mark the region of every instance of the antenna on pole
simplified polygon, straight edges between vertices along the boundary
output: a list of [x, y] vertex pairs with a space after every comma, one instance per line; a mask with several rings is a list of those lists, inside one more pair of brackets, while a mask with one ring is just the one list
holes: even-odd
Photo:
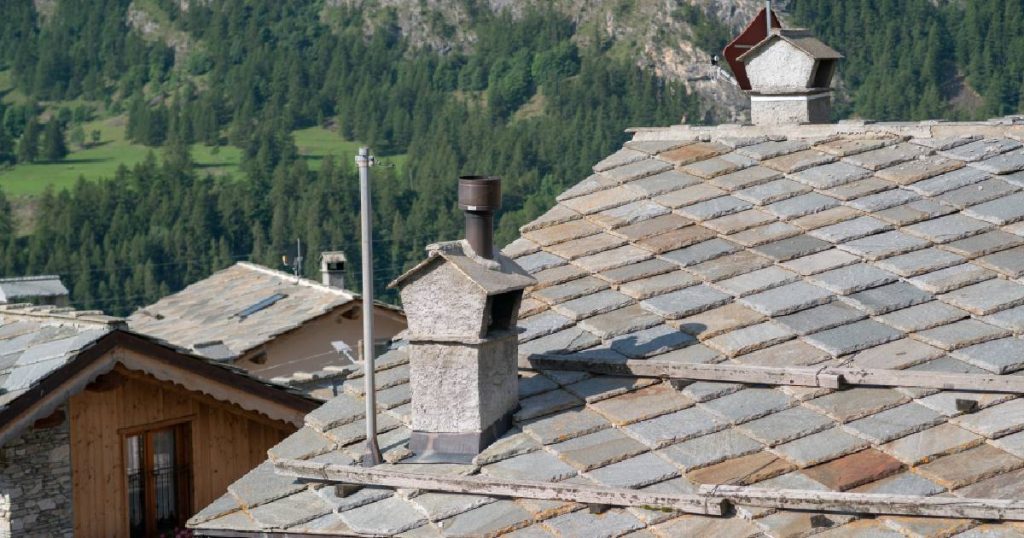
[[362, 353], [363, 353], [366, 406], [366, 452], [363, 458], [363, 465], [369, 467], [381, 464], [382, 458], [377, 439], [375, 379], [375, 349], [374, 342], [373, 311], [372, 222], [372, 211], [369, 181], [369, 168], [375, 164], [374, 157], [369, 154], [369, 148], [361, 147], [355, 159], [359, 171], [361, 206], [362, 272], [363, 339]]
[[301, 239], [296, 239], [296, 256], [290, 260], [287, 254], [281, 257], [283, 265], [290, 268], [298, 281], [301, 277], [302, 264], [304, 260], [302, 253]]

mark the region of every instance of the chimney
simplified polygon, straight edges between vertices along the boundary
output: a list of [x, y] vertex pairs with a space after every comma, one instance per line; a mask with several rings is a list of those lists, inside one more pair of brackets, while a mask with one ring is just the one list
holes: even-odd
[[493, 249], [493, 212], [500, 206], [500, 179], [492, 177], [460, 178], [459, 203], [466, 213], [466, 240], [429, 245], [427, 259], [393, 282], [390, 287], [399, 289], [408, 324], [412, 418], [411, 448], [420, 462], [467, 463], [511, 427], [513, 414], [518, 406], [518, 312], [524, 289], [536, 281], [513, 261]]
[[493, 259], [493, 221], [494, 213], [501, 207], [501, 189], [500, 178], [483, 176], [464, 176], [459, 178], [459, 188], [458, 192], [459, 206], [465, 213], [466, 238], [475, 253], [482, 258], [489, 260]]
[[329, 252], [322, 252], [320, 260], [322, 283], [327, 286], [339, 289], [345, 289], [345, 272], [347, 259], [344, 253], [339, 251], [331, 251]]
[[838, 61], [844, 57], [805, 30], [773, 28], [770, 34], [739, 57], [750, 83], [751, 118], [754, 125], [765, 126], [799, 124], [829, 123], [831, 114], [832, 82]]

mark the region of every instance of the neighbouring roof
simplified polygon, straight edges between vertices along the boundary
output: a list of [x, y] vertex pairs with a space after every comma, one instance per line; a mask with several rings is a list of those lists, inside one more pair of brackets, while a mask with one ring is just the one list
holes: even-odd
[[[523, 300], [520, 324], [520, 402], [515, 428], [468, 466], [406, 464], [410, 420], [409, 367], [405, 347], [381, 357], [377, 369], [380, 441], [387, 462], [375, 469], [447, 480], [461, 476], [634, 489], [644, 493], [681, 494], [728, 491], [723, 485], [752, 486], [782, 498], [844, 492], [980, 500], [981, 506], [1024, 499], [1024, 400], [1013, 393], [960, 391], [889, 386], [792, 386], [779, 382], [670, 382], [634, 375], [601, 375], [608, 366], [708, 365], [756, 371], [756, 367], [796, 368], [812, 377], [832, 371], [935, 375], [960, 374], [985, 388], [1020, 378], [1024, 355], [1024, 117], [978, 123], [843, 123], [838, 125], [640, 129], [626, 146], [594, 167], [594, 174], [558, 197], [556, 207], [522, 229], [522, 236], [503, 251], [538, 280]], [[192, 518], [191, 525], [210, 535], [274, 532], [319, 535], [496, 536], [808, 536], [1021, 536], [1022, 522], [961, 517], [866, 516], [859, 510], [795, 511], [740, 501], [724, 516], [686, 514], [643, 506], [615, 507], [594, 515], [584, 503], [437, 492], [427, 488], [368, 487], [343, 497], [324, 473], [352, 466], [363, 451], [363, 380], [355, 376], [342, 384], [340, 395], [306, 417], [305, 427], [269, 451], [270, 460], [231, 486], [226, 495]], [[285, 474], [303, 465], [320, 470], [298, 480]]]
[[257, 347], [339, 307], [353, 302], [357, 297], [348, 292], [251, 263], [240, 262], [133, 313], [128, 319], [129, 326], [135, 331], [163, 340], [180, 347], [221, 360], [234, 360]]
[[785, 41], [815, 59], [843, 59], [843, 55], [818, 39], [806, 29], [773, 29], [772, 35], [755, 45], [737, 59], [743, 62], [771, 43], [780, 39]]
[[483, 259], [475, 254], [467, 242], [463, 240], [435, 244], [428, 247], [428, 258], [394, 280], [388, 287], [398, 287], [408, 280], [416, 276], [439, 260], [443, 260], [454, 265], [468, 279], [476, 285], [487, 295], [494, 295], [523, 289], [535, 283], [534, 279], [527, 274], [506, 256], [500, 253], [492, 260]]
[[61, 281], [59, 276], [53, 275], [6, 278], [0, 279], [0, 301], [11, 303], [16, 302], [21, 299], [36, 297], [68, 296], [68, 291]]
[[[77, 311], [66, 308], [18, 304], [0, 306], [0, 444], [16, 435], [27, 425], [51, 412], [101, 374], [111, 370], [118, 362], [146, 372], [146, 366], [129, 354], [97, 362], [100, 356], [116, 345], [143, 352], [146, 357], [169, 363], [173, 368], [161, 367], [152, 374], [164, 380], [175, 371], [192, 371], [210, 382], [240, 387], [248, 401], [242, 401], [225, 391], [210, 391], [208, 387], [177, 379], [178, 384], [188, 384], [188, 389], [208, 392], [212, 396], [280, 420], [292, 419], [296, 413], [313, 407], [311, 401], [297, 391], [257, 380], [240, 369], [188, 355], [127, 332], [125, 320], [93, 311]], [[289, 409], [284, 415], [266, 408], [268, 399]]]

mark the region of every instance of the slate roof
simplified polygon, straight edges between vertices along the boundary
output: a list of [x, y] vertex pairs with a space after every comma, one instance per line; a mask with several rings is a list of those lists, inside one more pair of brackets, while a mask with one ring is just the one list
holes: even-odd
[[13, 305], [0, 305], [0, 411], [10, 402], [29, 391], [41, 380], [54, 371], [70, 362], [83, 349], [89, 347], [101, 338], [124, 324], [123, 320], [88, 311], [75, 311], [47, 306], [37, 307], [29, 305], [17, 304]]
[[39, 297], [51, 297], [68, 296], [68, 291], [61, 281], [59, 276], [52, 275], [35, 276], [0, 279], [0, 302], [17, 303], [20, 299]]
[[356, 300], [353, 294], [315, 282], [246, 262], [233, 265], [133, 313], [127, 320], [132, 330], [166, 341], [173, 345], [220, 360], [235, 360], [251, 350], [318, 317]]
[[[898, 370], [1017, 375], [1024, 364], [1024, 121], [1013, 118], [980, 123], [844, 124], [827, 126], [636, 129], [633, 142], [594, 167], [594, 174], [559, 196], [557, 206], [529, 225], [505, 251], [538, 280], [522, 304], [520, 405], [513, 430], [468, 466], [403, 464], [409, 432], [408, 360], [402, 348], [381, 357], [377, 376], [384, 469], [445, 475], [463, 474], [688, 493], [705, 484], [751, 485], [762, 488], [1004, 499], [1024, 498], [1024, 401], [1015, 395], [904, 388], [823, 388], [703, 382], [681, 383], [571, 371], [531, 371], [531, 357], [621, 362], [625, 359], [769, 366], [840, 366]], [[1023, 536], [1021, 522], [802, 512], [740, 506], [725, 518], [636, 508], [616, 508], [594, 515], [580, 504], [367, 487], [345, 498], [323, 481], [293, 479], [274, 473], [273, 461], [296, 460], [353, 464], [363, 451], [362, 379], [355, 377], [343, 383], [340, 395], [306, 417], [306, 426], [268, 452], [271, 460], [230, 487], [226, 495], [193, 518], [192, 525], [211, 533], [273, 532], [422, 536], [848, 536]]]

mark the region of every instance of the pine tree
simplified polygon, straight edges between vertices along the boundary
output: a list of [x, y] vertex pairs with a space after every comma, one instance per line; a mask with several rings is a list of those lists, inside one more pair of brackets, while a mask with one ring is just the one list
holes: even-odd
[[20, 163], [30, 163], [35, 161], [38, 156], [40, 129], [37, 121], [33, 118], [27, 123], [18, 145], [17, 161]]
[[62, 160], [69, 153], [65, 142], [65, 137], [64, 130], [60, 122], [55, 117], [47, 123], [42, 142], [42, 157], [47, 161], [54, 162]]

